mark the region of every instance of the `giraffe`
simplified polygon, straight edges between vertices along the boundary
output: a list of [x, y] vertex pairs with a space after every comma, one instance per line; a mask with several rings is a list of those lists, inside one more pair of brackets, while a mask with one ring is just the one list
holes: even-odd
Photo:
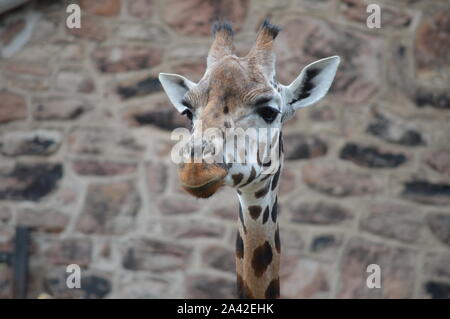
[[[166, 94], [171, 102], [180, 113], [187, 116], [192, 122], [191, 138], [208, 128], [217, 128], [225, 138], [233, 130], [250, 128], [265, 129], [278, 133], [269, 137], [271, 143], [259, 143], [260, 134], [249, 138], [248, 144], [236, 149], [238, 156], [252, 156], [257, 159], [251, 162], [234, 161], [224, 154], [221, 161], [192, 161], [194, 148], [191, 143], [184, 149], [191, 161], [184, 162], [179, 165], [178, 174], [181, 185], [189, 193], [199, 198], [208, 198], [224, 185], [236, 188], [239, 205], [237, 222], [238, 226], [235, 255], [236, 267], [237, 293], [239, 298], [280, 298], [280, 282], [279, 277], [281, 246], [277, 217], [278, 207], [278, 186], [283, 162], [282, 125], [293, 116], [296, 110], [313, 104], [326, 95], [334, 79], [340, 60], [338, 56], [321, 59], [306, 66], [292, 83], [286, 86], [281, 84], [276, 80], [275, 67], [274, 41], [281, 29], [265, 19], [260, 28], [253, 46], [247, 55], [243, 57], [236, 56], [233, 41], [233, 32], [231, 24], [227, 22], [216, 22], [212, 27], [214, 39], [207, 56], [207, 68], [201, 80], [195, 83], [178, 74], [160, 73], [159, 79]], [[201, 149], [207, 149], [213, 142], [209, 139], [201, 137]], [[275, 157], [262, 155], [262, 161], [260, 154], [267, 154], [269, 144], [277, 151]]]

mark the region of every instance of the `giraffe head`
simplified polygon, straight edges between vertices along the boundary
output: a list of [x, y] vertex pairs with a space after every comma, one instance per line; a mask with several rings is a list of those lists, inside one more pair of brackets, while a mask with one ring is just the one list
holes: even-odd
[[[328, 91], [335, 76], [340, 59], [336, 56], [323, 59], [306, 66], [292, 83], [286, 86], [278, 83], [275, 74], [275, 55], [273, 51], [274, 41], [280, 29], [265, 20], [260, 29], [253, 47], [245, 57], [236, 57], [233, 42], [233, 33], [230, 23], [216, 23], [213, 28], [214, 40], [207, 58], [207, 68], [201, 80], [197, 84], [180, 75], [163, 73], [159, 75], [160, 81], [171, 102], [180, 113], [186, 115], [192, 122], [192, 139], [199, 136], [203, 159], [208, 156], [208, 149], [215, 149], [213, 140], [204, 134], [206, 130], [211, 129], [228, 142], [235, 140], [236, 132], [245, 132], [243, 143], [236, 143], [231, 150], [225, 146], [224, 151], [217, 157], [218, 152], [213, 152], [215, 160], [185, 163], [179, 166], [179, 177], [182, 185], [187, 191], [195, 196], [204, 198], [212, 195], [223, 185], [241, 188], [260, 180], [279, 155], [270, 156], [281, 138], [280, 130], [284, 122], [291, 118], [297, 109], [309, 106], [321, 99]], [[195, 141], [184, 148], [191, 158], [194, 149]]]

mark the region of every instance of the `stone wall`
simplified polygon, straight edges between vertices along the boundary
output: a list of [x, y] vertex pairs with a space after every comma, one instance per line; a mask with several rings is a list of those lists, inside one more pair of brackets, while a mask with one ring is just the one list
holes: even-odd
[[[300, 111], [284, 130], [287, 160], [281, 183], [282, 296], [288, 298], [446, 298], [450, 297], [450, 8], [448, 0], [274, 0], [268, 1], [246, 0], [214, 1], [198, 0], [122, 0], [78, 1], [83, 10], [81, 30], [65, 28], [67, 1], [40, 1], [0, 16], [0, 181], [0, 251], [11, 249], [15, 225], [32, 227], [29, 298], [45, 292], [56, 297], [194, 298], [234, 297], [234, 244], [238, 204], [231, 189], [222, 190], [213, 200], [195, 200], [180, 189], [170, 157], [170, 130], [186, 123], [169, 104], [156, 78], [159, 71], [180, 73], [197, 81], [201, 76], [211, 38], [209, 32], [212, 19], [223, 16], [235, 23], [237, 49], [243, 54], [252, 45], [258, 25], [267, 16], [285, 28], [277, 39], [277, 69], [280, 82], [288, 84], [306, 63], [338, 53], [343, 59], [331, 93], [315, 107]], [[73, 263], [82, 266], [82, 290], [65, 288], [66, 265]], [[382, 6], [382, 29], [366, 28], [366, 5], [374, 1]], [[382, 289], [366, 288], [366, 265], [374, 263], [382, 266]], [[0, 297], [10, 297], [11, 270], [0, 264]]]

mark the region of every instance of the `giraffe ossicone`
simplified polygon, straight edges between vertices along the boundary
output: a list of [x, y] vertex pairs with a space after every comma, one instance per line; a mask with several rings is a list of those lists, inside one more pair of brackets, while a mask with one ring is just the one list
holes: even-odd
[[[178, 173], [182, 187], [195, 197], [206, 198], [212, 196], [221, 187], [226, 185], [236, 189], [239, 202], [236, 254], [237, 289], [239, 298], [278, 298], [280, 294], [279, 272], [281, 248], [278, 221], [278, 187], [283, 162], [282, 125], [293, 116], [296, 110], [314, 104], [326, 95], [334, 79], [340, 60], [338, 56], [328, 57], [307, 65], [293, 82], [286, 86], [277, 82], [275, 74], [275, 55], [272, 47], [280, 29], [266, 20], [261, 26], [254, 45], [245, 57], [236, 56], [233, 41], [233, 31], [231, 25], [225, 21], [213, 25], [214, 40], [207, 56], [207, 69], [199, 82], [195, 83], [180, 75], [160, 73], [159, 79], [170, 101], [180, 113], [186, 115], [192, 122], [192, 129], [188, 134], [193, 143], [187, 143], [183, 150], [188, 159], [179, 164]], [[213, 139], [202, 134], [209, 129], [214, 129], [225, 140], [234, 140], [233, 132], [239, 129], [245, 130], [256, 127], [256, 133], [244, 137], [244, 143], [236, 143], [231, 149], [220, 153], [220, 160], [208, 161], [204, 158], [194, 162], [195, 144], [203, 151], [212, 148]], [[253, 161], [235, 161], [244, 156], [257, 159]], [[275, 167], [267, 174], [267, 166]], [[260, 154], [271, 154], [266, 158]], [[237, 156], [227, 156], [230, 152]], [[264, 135], [260, 129], [266, 129]]]

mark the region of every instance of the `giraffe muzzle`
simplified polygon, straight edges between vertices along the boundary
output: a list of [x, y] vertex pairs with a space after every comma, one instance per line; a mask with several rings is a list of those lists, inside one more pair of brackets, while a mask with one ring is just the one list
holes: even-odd
[[200, 198], [207, 198], [213, 195], [220, 187], [224, 185], [224, 179], [228, 172], [224, 165], [200, 163], [186, 163], [181, 165], [178, 171], [179, 178], [182, 186], [188, 193]]

